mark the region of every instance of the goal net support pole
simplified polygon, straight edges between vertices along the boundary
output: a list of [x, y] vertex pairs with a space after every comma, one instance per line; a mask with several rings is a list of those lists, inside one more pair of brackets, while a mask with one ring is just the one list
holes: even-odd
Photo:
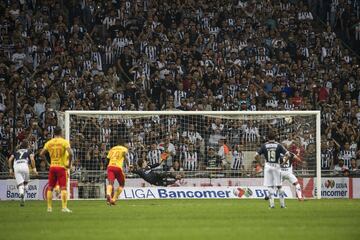
[[[66, 140], [70, 141], [70, 114], [67, 110], [65, 113], [64, 121], [65, 129], [65, 138]], [[71, 193], [70, 190], [71, 172], [71, 166], [69, 166], [69, 169], [67, 171], [67, 197], [69, 201]]]
[[316, 197], [317, 199], [321, 199], [321, 118], [320, 111], [315, 111], [316, 117], [316, 176], [317, 180], [316, 183]]

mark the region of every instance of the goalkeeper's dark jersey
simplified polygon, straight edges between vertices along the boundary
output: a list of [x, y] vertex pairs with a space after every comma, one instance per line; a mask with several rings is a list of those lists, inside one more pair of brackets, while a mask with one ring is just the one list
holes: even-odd
[[151, 165], [144, 168], [139, 168], [135, 170], [131, 171], [136, 174], [137, 174], [143, 179], [147, 182], [153, 185], [160, 186], [166, 186], [174, 183], [176, 180], [171, 174], [163, 173], [152, 170], [160, 165], [161, 164], [157, 163], [152, 165]]

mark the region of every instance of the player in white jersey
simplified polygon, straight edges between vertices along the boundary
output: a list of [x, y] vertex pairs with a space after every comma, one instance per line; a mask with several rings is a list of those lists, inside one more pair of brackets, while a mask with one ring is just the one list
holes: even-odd
[[282, 162], [281, 165], [281, 176], [282, 182], [287, 181], [288, 181], [293, 185], [295, 186], [296, 194], [299, 201], [303, 201], [305, 199], [303, 199], [301, 187], [296, 176], [294, 175], [293, 170], [293, 162], [296, 161], [301, 161], [299, 158], [299, 157], [292, 153], [290, 153], [290, 155], [287, 160]]
[[29, 151], [28, 147], [28, 143], [25, 139], [21, 144], [18, 150], [13, 154], [12, 154], [8, 160], [9, 168], [10, 175], [15, 175], [15, 177], [21, 201], [20, 202], [20, 206], [24, 206], [25, 198], [25, 194], [27, 190], [30, 177], [29, 170], [29, 166], [30, 164], [35, 175], [37, 175], [35, 164], [34, 154]]
[[274, 195], [276, 191], [278, 193], [280, 202], [281, 208], [285, 208], [285, 194], [282, 189], [281, 172], [280, 166], [281, 154], [285, 156], [283, 160], [287, 161], [290, 154], [281, 144], [275, 141], [275, 134], [273, 130], [270, 130], [268, 134], [268, 141], [262, 145], [260, 149], [256, 152], [255, 159], [258, 163], [260, 160], [260, 155], [264, 155], [265, 159], [264, 174], [264, 186], [269, 187], [269, 196], [270, 208], [275, 208], [274, 201]]

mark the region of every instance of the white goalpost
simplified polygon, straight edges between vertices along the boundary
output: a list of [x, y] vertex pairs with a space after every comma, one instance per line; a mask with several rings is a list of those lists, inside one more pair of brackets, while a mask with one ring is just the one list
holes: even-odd
[[[104, 198], [104, 192], [106, 181], [106, 155], [108, 151], [115, 143], [115, 138], [123, 138], [129, 147], [129, 156], [131, 164], [136, 164], [138, 159], [142, 159], [150, 163], [158, 161], [162, 153], [167, 152], [167, 160], [159, 167], [158, 171], [180, 172], [187, 179], [208, 178], [210, 182], [220, 178], [232, 179], [263, 178], [261, 164], [254, 161], [254, 153], [266, 140], [266, 134], [270, 128], [276, 130], [279, 142], [303, 159], [301, 163], [295, 163], [294, 170], [297, 176], [312, 178], [315, 182], [313, 189], [313, 198], [321, 199], [321, 132], [320, 111], [66, 111], [63, 118], [66, 139], [70, 141], [74, 156], [74, 168], [69, 176], [72, 181], [68, 181], [68, 191], [71, 187], [70, 184], [75, 184], [78, 191], [74, 199]], [[137, 176], [124, 169], [130, 183], [137, 181]]]

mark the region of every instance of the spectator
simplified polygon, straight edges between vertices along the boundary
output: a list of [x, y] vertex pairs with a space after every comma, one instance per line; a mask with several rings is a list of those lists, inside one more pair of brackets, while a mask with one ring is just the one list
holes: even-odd
[[[147, 156], [147, 161], [150, 165], [159, 164], [161, 163], [161, 155], [162, 153], [160, 149], [159, 150], [156, 143], [152, 143], [151, 145], [151, 149], [148, 151]], [[160, 166], [156, 168], [159, 169], [160, 167]]]
[[349, 169], [350, 173], [352, 176], [357, 175], [360, 173], [360, 171], [359, 166], [358, 166], [355, 158], [352, 158], [350, 164]]
[[219, 118], [215, 118], [213, 124], [212, 122], [209, 131], [210, 129], [210, 135], [209, 144], [215, 145], [218, 143], [221, 138], [223, 138], [224, 124], [221, 123], [221, 119]]
[[350, 149], [350, 145], [349, 142], [345, 142], [343, 149], [340, 150], [338, 157], [343, 160], [345, 166], [349, 168], [350, 166], [351, 159], [355, 158], [356, 156], [356, 152], [354, 150]]
[[173, 163], [173, 165], [170, 169], [170, 173], [171, 172], [183, 171], [183, 167], [182, 169], [180, 162], [177, 160], [176, 159]]
[[204, 168], [207, 169], [221, 168], [222, 167], [222, 163], [219, 155], [216, 154], [215, 149], [214, 147], [210, 146], [208, 149], [205, 161], [204, 165], [205, 164]]
[[238, 145], [235, 145], [231, 152], [232, 158], [231, 164], [230, 165], [232, 170], [243, 170], [245, 169], [243, 164], [244, 162], [245, 157], [243, 152], [241, 151], [241, 147], [238, 143]]
[[345, 165], [344, 164], [344, 160], [340, 158], [338, 161], [338, 165], [337, 163], [334, 167], [334, 174], [337, 175], [342, 175], [346, 172], [344, 171], [348, 171], [350, 169]]
[[164, 139], [163, 140], [158, 146], [158, 148], [166, 155], [163, 155], [165, 159], [166, 160], [164, 164], [165, 164], [164, 168], [168, 170], [169, 170], [172, 165], [173, 167], [173, 162], [176, 156], [176, 150], [174, 144], [171, 142], [170, 135], [165, 135]]
[[195, 147], [193, 143], [190, 143], [188, 146], [188, 150], [185, 151], [181, 153], [180, 158], [180, 160], [182, 164], [185, 171], [193, 171], [198, 170], [199, 165], [200, 161], [200, 158], [198, 153], [195, 149]]
[[222, 163], [222, 166], [224, 166], [224, 168], [229, 169], [230, 167], [230, 165], [233, 159], [232, 158], [232, 154], [231, 150], [227, 144], [225, 139], [221, 138], [218, 142], [218, 150], [217, 154], [219, 157]]

